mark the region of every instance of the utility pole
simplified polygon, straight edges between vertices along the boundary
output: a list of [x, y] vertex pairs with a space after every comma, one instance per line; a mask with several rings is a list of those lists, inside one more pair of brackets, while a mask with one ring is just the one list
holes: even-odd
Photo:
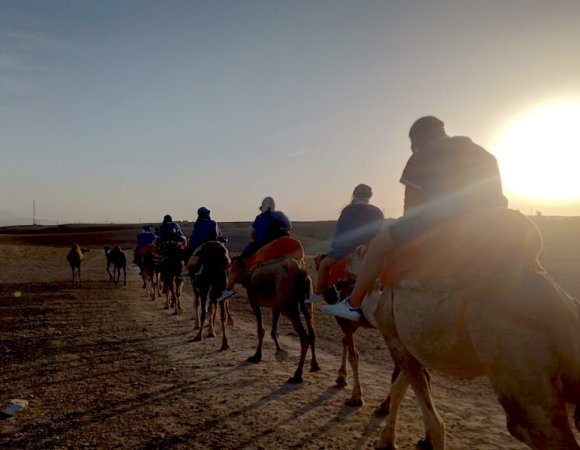
[[139, 218], [139, 222], [141, 225], [141, 218]]
[[36, 221], [35, 206], [35, 200], [33, 200], [33, 225], [36, 225]]

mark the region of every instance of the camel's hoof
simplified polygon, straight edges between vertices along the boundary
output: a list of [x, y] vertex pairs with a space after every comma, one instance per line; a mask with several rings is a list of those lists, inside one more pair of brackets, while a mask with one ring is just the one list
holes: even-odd
[[226, 350], [230, 349], [230, 347], [228, 343], [223, 343], [221, 347], [221, 350]]
[[200, 329], [200, 328], [199, 324], [198, 324], [194, 326], [193, 330], [195, 331]]
[[313, 364], [312, 363], [310, 372], [313, 373], [321, 370], [320, 366], [316, 363], [317, 364]]
[[163, 308], [164, 310], [168, 310], [171, 308], [168, 306], [164, 306]]
[[235, 321], [233, 319], [229, 319], [227, 322], [227, 325], [231, 327], [233, 327], [235, 325]]
[[390, 414], [390, 410], [381, 406], [378, 407], [378, 408], [374, 410], [373, 414], [377, 416], [387, 416]]
[[289, 359], [288, 351], [281, 349], [277, 351], [276, 350], [275, 356], [276, 360], [281, 363]]
[[252, 363], [257, 363], [261, 362], [261, 356], [257, 356], [255, 355], [253, 356], [248, 358], [248, 361]]
[[338, 387], [342, 388], [348, 386], [349, 383], [344, 379], [338, 378], [335, 382], [337, 386]]
[[216, 337], [216, 333], [212, 331], [210, 331], [209, 333], [208, 331], [207, 337], [210, 338]]
[[176, 316], [180, 313], [174, 311], [172, 314], [172, 315]]
[[184, 314], [184, 310], [180, 308], [179, 310], [178, 308], [177, 314], [180, 315]]
[[358, 407], [362, 406], [364, 402], [362, 398], [360, 399], [356, 399], [352, 398], [348, 400], [345, 403], [347, 406]]
[[197, 336], [192, 340], [195, 342], [197, 342], [202, 341], [202, 337], [201, 336]]
[[426, 450], [433, 450], [433, 447], [431, 443], [426, 438], [425, 440], [421, 440], [417, 443], [417, 447]]
[[303, 378], [300, 376], [294, 376], [288, 379], [288, 383], [295, 384], [303, 383]]

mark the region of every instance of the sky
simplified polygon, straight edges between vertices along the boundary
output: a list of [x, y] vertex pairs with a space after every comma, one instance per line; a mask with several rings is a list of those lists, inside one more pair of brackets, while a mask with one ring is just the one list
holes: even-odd
[[[441, 1], [249, 0], [242, 1], [62, 0], [3, 0], [0, 9], [0, 210], [31, 218], [32, 200], [36, 200], [37, 218], [63, 221], [159, 221], [167, 213], [180, 220], [195, 220], [197, 207], [206, 206], [217, 221], [252, 221], [264, 196], [273, 196], [279, 208], [293, 220], [335, 220], [359, 182], [373, 187], [373, 201], [389, 218], [402, 215], [403, 189], [398, 180], [410, 154], [408, 131], [415, 118], [433, 114], [445, 121], [449, 134], [468, 136], [493, 153], [509, 127], [530, 110], [554, 102], [580, 102], [580, 4], [577, 0], [548, 2], [531, 0]], [[524, 212], [540, 210], [546, 215], [580, 215], [580, 197], [559, 201], [532, 198], [507, 191], [511, 206]], [[521, 171], [529, 170], [523, 157]]]

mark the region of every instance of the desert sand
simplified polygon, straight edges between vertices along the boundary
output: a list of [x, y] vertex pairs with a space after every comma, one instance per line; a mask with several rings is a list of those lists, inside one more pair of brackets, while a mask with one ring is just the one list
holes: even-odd
[[[281, 364], [274, 359], [274, 345], [266, 334], [263, 363], [251, 364], [246, 361], [254, 352], [257, 341], [255, 320], [241, 287], [231, 303], [236, 325], [229, 331], [231, 350], [219, 351], [221, 329], [217, 326], [218, 337], [193, 343], [192, 291], [188, 283], [184, 290], [186, 313], [178, 317], [163, 309], [162, 300], [149, 301], [135, 267], [129, 269], [127, 287], [109, 283], [102, 245], [119, 245], [128, 250], [140, 229], [140, 225], [68, 225], [64, 227], [19, 227], [0, 229], [0, 407], [15, 398], [28, 399], [29, 407], [13, 418], [0, 420], [0, 448], [37, 449], [152, 449], [156, 448], [203, 449], [370, 449], [385, 421], [371, 413], [387, 396], [392, 363], [386, 345], [376, 330], [360, 330], [355, 337], [360, 351], [365, 404], [358, 408], [345, 406], [351, 386], [339, 390], [334, 383], [340, 362], [342, 334], [334, 319], [321, 313], [317, 304], [315, 311], [318, 355], [322, 370], [315, 374], [305, 373], [305, 383], [293, 386], [285, 383], [296, 367], [299, 343], [287, 319], [280, 320], [281, 343], [291, 357]], [[527, 449], [507, 433], [503, 412], [486, 378], [467, 381], [447, 378], [433, 372], [433, 392], [436, 404], [446, 424], [448, 449]], [[546, 244], [541, 260], [549, 272], [572, 296], [580, 297], [580, 219], [544, 219], [538, 223]], [[420, 413], [410, 390], [401, 409], [398, 425], [399, 449], [414, 449], [423, 432]], [[295, 223], [294, 236], [302, 240], [309, 255], [327, 249], [334, 223]], [[72, 288], [65, 250], [74, 240], [91, 249], [83, 263], [83, 288]], [[249, 237], [249, 223], [222, 224], [233, 252], [240, 251]], [[190, 235], [192, 224], [185, 224], [184, 231]], [[272, 318], [265, 314], [267, 329]]]

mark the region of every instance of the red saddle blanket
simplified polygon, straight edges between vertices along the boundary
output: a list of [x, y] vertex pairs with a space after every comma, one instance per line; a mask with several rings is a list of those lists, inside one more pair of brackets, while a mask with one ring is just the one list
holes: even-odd
[[542, 238], [536, 226], [521, 213], [508, 209], [498, 208], [468, 214], [436, 227], [416, 238], [399, 246], [386, 257], [379, 281], [382, 285], [394, 285], [403, 280], [419, 280], [431, 278], [446, 279], [462, 279], [468, 276], [504, 268], [521, 267], [543, 270], [537, 259], [542, 249]]
[[153, 244], [149, 244], [142, 247], [141, 248], [138, 253], [137, 257], [141, 257], [143, 255], [147, 252], [155, 252], [156, 250], [156, 246]]
[[348, 271], [346, 267], [349, 256], [346, 256], [338, 261], [334, 266], [332, 266], [328, 282], [328, 286], [331, 286], [337, 283], [342, 279], [348, 278], [350, 279], [354, 279], [355, 275]]
[[277, 258], [290, 257], [299, 260], [304, 260], [305, 255], [303, 246], [300, 241], [290, 237], [281, 237], [267, 244], [259, 250], [246, 261], [245, 268], [246, 276], [254, 266], [258, 265]]

